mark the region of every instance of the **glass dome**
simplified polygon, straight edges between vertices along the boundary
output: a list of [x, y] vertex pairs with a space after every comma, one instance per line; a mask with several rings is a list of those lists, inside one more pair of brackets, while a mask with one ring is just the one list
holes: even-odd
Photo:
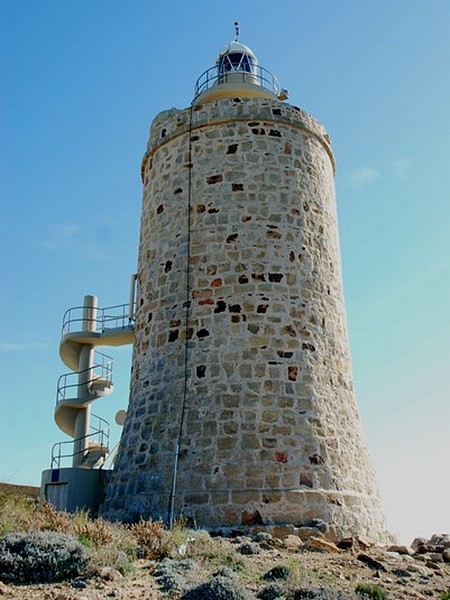
[[281, 90], [277, 80], [270, 72], [259, 65], [257, 57], [250, 48], [235, 40], [229, 43], [219, 54], [214, 67], [206, 70], [198, 79], [195, 86], [194, 102], [211, 101], [217, 99], [236, 96], [247, 97], [263, 97], [285, 99], [284, 90]]
[[258, 64], [257, 58], [249, 48], [242, 44], [236, 41], [232, 41], [228, 45], [220, 54], [216, 62], [219, 76], [225, 73], [240, 71], [250, 73], [256, 73], [256, 68]]

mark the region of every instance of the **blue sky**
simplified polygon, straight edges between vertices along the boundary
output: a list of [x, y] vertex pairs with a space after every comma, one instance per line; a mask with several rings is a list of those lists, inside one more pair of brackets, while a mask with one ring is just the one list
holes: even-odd
[[[241, 21], [241, 39], [290, 92], [290, 102], [314, 114], [330, 133], [337, 162], [336, 182], [347, 311], [357, 399], [391, 530], [407, 543], [417, 536], [450, 530], [450, 313], [450, 80], [448, 62], [450, 51], [450, 2], [446, 0], [251, 0], [239, 2], [120, 0], [0, 0], [1, 112], [0, 186], [1, 190], [0, 481], [39, 484], [41, 471], [48, 467], [51, 445], [65, 438], [53, 422], [56, 379], [67, 370], [57, 355], [63, 311], [80, 304], [85, 293], [97, 294], [101, 307], [128, 301], [130, 275], [136, 270], [141, 200], [140, 162], [144, 153], [151, 121], [160, 110], [190, 105], [196, 78], [214, 62], [219, 50], [234, 36], [233, 21]], [[95, 411], [112, 421], [116, 411], [127, 406], [130, 348], [105, 350], [115, 358], [115, 394], [98, 402]]]

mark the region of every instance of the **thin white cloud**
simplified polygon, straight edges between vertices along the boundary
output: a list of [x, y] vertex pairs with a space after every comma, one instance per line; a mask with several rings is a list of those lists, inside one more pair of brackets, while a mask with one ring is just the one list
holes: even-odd
[[6, 352], [12, 351], [14, 352], [19, 351], [38, 350], [42, 350], [47, 349], [48, 345], [44, 343], [40, 343], [36, 342], [36, 343], [31, 342], [27, 343], [0, 343], [0, 351], [8, 351]]
[[361, 189], [368, 186], [372, 184], [381, 178], [381, 173], [379, 170], [367, 167], [361, 167], [352, 173], [348, 176], [348, 180], [351, 186], [356, 189]]
[[62, 224], [54, 227], [53, 230], [47, 238], [42, 241], [43, 246], [53, 250], [60, 250], [72, 246], [81, 235], [82, 233], [82, 227], [77, 224]]
[[398, 181], [403, 181], [408, 178], [412, 168], [413, 163], [410, 159], [404, 158], [394, 160], [392, 164], [394, 171], [394, 179]]
[[105, 254], [103, 244], [103, 240], [110, 235], [109, 227], [105, 227], [102, 235], [98, 235], [98, 227], [94, 230], [90, 224], [85, 226], [75, 223], [55, 224], [45, 238], [40, 241], [40, 245], [51, 252], [72, 253], [76, 253], [79, 258], [94, 260], [104, 260]]

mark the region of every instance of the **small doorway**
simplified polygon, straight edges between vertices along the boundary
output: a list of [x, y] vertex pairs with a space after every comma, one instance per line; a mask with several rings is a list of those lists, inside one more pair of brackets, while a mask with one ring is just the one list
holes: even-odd
[[45, 498], [55, 509], [59, 511], [63, 511], [67, 510], [68, 494], [68, 489], [69, 485], [66, 481], [66, 483], [50, 483], [45, 486]]

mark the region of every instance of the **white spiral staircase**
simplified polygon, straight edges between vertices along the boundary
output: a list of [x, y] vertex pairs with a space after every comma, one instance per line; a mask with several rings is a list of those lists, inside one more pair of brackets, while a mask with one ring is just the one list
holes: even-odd
[[72, 467], [91, 469], [102, 466], [110, 453], [109, 442], [109, 425], [107, 421], [91, 413], [91, 405], [98, 399], [110, 394], [113, 390], [112, 370], [113, 364], [112, 358], [94, 349], [99, 346], [116, 346], [133, 343], [134, 337], [134, 302], [105, 308], [97, 308], [97, 298], [93, 296], [85, 296], [83, 306], [71, 308], [64, 314], [60, 350], [61, 359], [72, 371], [61, 376], [58, 381], [56, 404], [54, 416], [57, 426], [73, 440], [56, 443], [52, 449], [52, 461], [51, 468], [61, 468], [67, 460], [72, 460]]

